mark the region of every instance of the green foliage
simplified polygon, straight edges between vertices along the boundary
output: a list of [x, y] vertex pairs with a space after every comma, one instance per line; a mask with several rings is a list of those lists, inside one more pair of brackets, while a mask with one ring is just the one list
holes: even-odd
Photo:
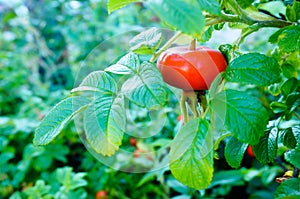
[[240, 141], [234, 137], [231, 137], [227, 143], [226, 144], [226, 145], [224, 153], [226, 160], [230, 166], [234, 168], [238, 168], [239, 167], [244, 156], [244, 154], [248, 146], [248, 145]]
[[111, 12], [121, 8], [131, 3], [136, 2], [140, 2], [142, 1], [132, 0], [127, 0], [123, 1], [115, 0], [108, 0], [107, 6], [108, 8], [108, 13], [112, 13]]
[[277, 149], [278, 145], [277, 141], [278, 135], [278, 129], [276, 128], [272, 128], [272, 129], [265, 131], [264, 135], [261, 137], [259, 143], [253, 146], [253, 151], [255, 155], [255, 156], [261, 163], [266, 164], [270, 162], [273, 162], [277, 154]]
[[282, 199], [295, 198], [300, 197], [299, 187], [300, 185], [300, 180], [295, 178], [293, 179], [289, 179], [282, 183], [276, 191], [274, 197], [276, 199]]
[[268, 114], [266, 110], [258, 100], [254, 97], [250, 96], [243, 92], [232, 90], [227, 90], [216, 94], [212, 100], [211, 105], [212, 108], [217, 117], [221, 120], [228, 130], [239, 140], [246, 143], [253, 144], [257, 144], [259, 140], [267, 126]]
[[149, 2], [151, 7], [162, 20], [163, 20], [171, 27], [176, 30], [179, 30], [183, 32], [188, 34], [195, 35], [201, 33], [202, 30], [205, 24], [205, 20], [201, 12], [199, 12], [199, 8], [196, 6], [194, 6], [181, 0], [163, 0], [165, 1], [158, 0], [154, 0]]
[[162, 39], [162, 35], [158, 29], [154, 27], [147, 30], [145, 31], [140, 34], [139, 34], [130, 40], [130, 46], [131, 46], [130, 50], [137, 54], [154, 54], [155, 52], [158, 48], [160, 44]]
[[188, 123], [179, 131], [174, 139], [174, 143], [171, 145], [170, 158], [170, 168], [175, 178], [184, 184], [196, 189], [203, 189], [207, 187], [210, 183], [212, 178], [213, 170], [213, 154], [210, 147], [213, 145], [209, 142], [213, 141], [209, 138], [208, 129], [209, 123], [205, 120], [195, 119], [197, 120], [192, 120]]
[[221, 10], [219, 2], [216, 0], [207, 1], [205, 0], [198, 0], [198, 2], [202, 10], [204, 10], [212, 14], [217, 14], [217, 15], [221, 13]]
[[260, 86], [267, 86], [271, 84], [279, 82], [281, 80], [280, 75], [280, 68], [275, 59], [261, 54], [255, 53], [248, 54], [242, 55], [232, 61], [229, 65], [226, 71], [225, 76], [226, 80], [233, 82], [243, 83], [250, 84], [254, 84]]
[[[89, 103], [89, 100], [81, 97], [74, 97], [72, 98], [66, 98], [68, 99], [62, 101], [55, 106], [50, 110], [49, 114], [47, 114], [43, 120], [43, 121], [36, 130], [35, 136], [33, 142], [37, 145], [45, 145], [52, 141], [61, 131], [65, 126], [70, 119], [83, 107]], [[44, 133], [47, 132], [46, 134]]]
[[[95, 198], [95, 194], [102, 189], [110, 198], [236, 198], [236, 186], [243, 190], [244, 198], [286, 198], [299, 198], [299, 177], [298, 173], [300, 154], [299, 108], [300, 102], [299, 65], [300, 36], [299, 15], [299, 2], [295, 0], [282, 2], [249, 0], [199, 1], [170, 0], [132, 1], [111, 0], [59, 1], [44, 0], [36, 7], [34, 1], [0, 3], [1, 34], [0, 71], [0, 197], [16, 199], [29, 198]], [[207, 96], [200, 96], [202, 103], [188, 111], [202, 112], [184, 125], [177, 120], [179, 106], [176, 99], [179, 91], [166, 85], [154, 62], [163, 51], [176, 44], [188, 44], [183, 37], [196, 37], [200, 39], [198, 44], [218, 47], [227, 59], [228, 69], [216, 79], [209, 92], [207, 107], [203, 105]], [[102, 165], [85, 150], [76, 131], [89, 149], [96, 157], [110, 156], [114, 167], [131, 171], [147, 169], [154, 165], [169, 162], [169, 167], [146, 174], [133, 174], [112, 170]], [[80, 66], [89, 72], [79, 85], [73, 89], [74, 75]], [[283, 175], [283, 168], [294, 171], [292, 179], [285, 180], [279, 186], [274, 179]], [[234, 42], [227, 44], [228, 33], [231, 28], [241, 29], [241, 36]], [[161, 112], [166, 113], [163, 128], [152, 137], [144, 138], [162, 119]], [[159, 30], [160, 25], [165, 25], [171, 29], [187, 34], [178, 33], [173, 37]], [[122, 39], [119, 33], [132, 30], [140, 30], [156, 26]], [[256, 158], [251, 160], [246, 151], [248, 144], [252, 145]], [[135, 146], [129, 144], [130, 134], [138, 136]], [[113, 157], [118, 150], [127, 150], [132, 156], [125, 156], [120, 153]], [[159, 149], [170, 146], [170, 155]], [[101, 49], [97, 48], [91, 55], [90, 50], [102, 42]], [[261, 31], [264, 27], [271, 37], [267, 38]], [[70, 119], [74, 119], [81, 129], [76, 129]], [[116, 36], [116, 43], [110, 40], [110, 36]], [[35, 145], [50, 145], [41, 147], [32, 145], [32, 138]], [[236, 169], [231, 171], [226, 163]], [[218, 40], [218, 33], [223, 37]], [[113, 12], [121, 8], [120, 12]]]

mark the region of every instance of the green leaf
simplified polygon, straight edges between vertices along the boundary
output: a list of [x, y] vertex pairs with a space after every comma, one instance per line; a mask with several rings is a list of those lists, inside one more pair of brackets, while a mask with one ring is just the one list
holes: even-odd
[[297, 149], [297, 148], [286, 152], [284, 155], [285, 160], [294, 165], [295, 167], [300, 168], [300, 149]]
[[274, 199], [293, 199], [300, 198], [300, 179], [296, 178], [292, 178], [287, 180], [286, 180], [280, 184], [280, 185], [277, 189], [274, 195]]
[[212, 14], [217, 14], [218, 16], [221, 12], [221, 8], [219, 2], [216, 0], [198, 0], [198, 2], [202, 10], [204, 10]]
[[155, 65], [151, 63], [144, 62], [141, 67], [137, 74], [125, 82], [122, 87], [122, 91], [128, 99], [140, 106], [145, 107], [149, 109], [161, 106], [165, 104], [168, 98], [168, 93], [164, 82], [160, 73]]
[[292, 128], [288, 128], [288, 129], [283, 130], [280, 135], [281, 140], [284, 145], [289, 148], [292, 149], [296, 147], [297, 142], [292, 130]]
[[120, 96], [121, 97], [116, 97], [113, 95], [104, 93], [100, 93], [95, 95], [95, 99], [93, 103], [89, 107], [86, 111], [84, 117], [84, 126], [86, 134], [87, 141], [96, 152], [101, 154], [105, 156], [110, 156], [114, 154], [119, 148], [122, 142], [123, 134], [125, 130], [125, 121], [126, 117], [125, 112], [124, 98]]
[[238, 57], [231, 62], [227, 68], [225, 74], [225, 78], [227, 81], [234, 82], [249, 84], [253, 84], [259, 86], [267, 86], [274, 83], [281, 81], [280, 73], [281, 73], [279, 64], [277, 62], [274, 58], [266, 56], [262, 54], [256, 53], [250, 53]]
[[131, 52], [121, 58], [117, 63], [112, 65], [105, 69], [106, 72], [110, 72], [116, 74], [132, 74], [136, 73], [140, 66], [140, 62], [138, 56], [135, 54]]
[[37, 180], [34, 186], [26, 189], [25, 188], [24, 192], [28, 197], [29, 198], [52, 198], [48, 194], [51, 188], [51, 186], [44, 184], [46, 183], [42, 180]]
[[86, 176], [86, 173], [80, 172], [81, 173], [76, 173], [72, 172], [73, 168], [69, 167], [63, 167], [65, 168], [60, 168], [56, 170], [56, 177], [58, 181], [59, 182], [63, 185], [64, 185], [67, 190], [70, 191], [80, 187], [86, 186], [87, 185], [87, 181], [83, 178]]
[[287, 96], [286, 103], [287, 105], [290, 109], [290, 111], [294, 111], [299, 105], [300, 107], [300, 93], [298, 92], [294, 92], [296, 93], [292, 93]]
[[239, 5], [243, 8], [247, 8], [247, 7], [251, 6], [254, 1], [255, 0], [236, 0]]
[[281, 102], [272, 102], [270, 105], [270, 106], [274, 113], [281, 113], [287, 110], [287, 108], [288, 108], [286, 104]]
[[223, 185], [239, 186], [244, 184], [244, 179], [243, 181], [244, 175], [241, 171], [237, 170], [229, 170], [227, 171], [221, 171], [217, 172], [214, 174], [212, 182], [209, 187], [211, 187], [210, 188], [218, 185], [225, 186]]
[[258, 144], [251, 146], [253, 147], [253, 151], [255, 156], [262, 164], [266, 164], [270, 162], [273, 162], [277, 154], [278, 144], [277, 146], [278, 130], [277, 128], [273, 128], [273, 129], [266, 131], [265, 132], [263, 136], [260, 139]]
[[131, 3], [136, 2], [142, 2], [142, 0], [108, 0], [107, 6], [109, 15], [110, 13], [123, 7], [126, 6]]
[[230, 166], [234, 168], [238, 168], [240, 165], [243, 158], [245, 152], [248, 146], [248, 144], [243, 143], [238, 140], [234, 137], [231, 137], [227, 143], [226, 144], [224, 153], [226, 160]]
[[160, 44], [162, 39], [162, 34], [159, 30], [159, 29], [154, 27], [144, 31], [133, 38], [130, 42], [130, 46], [131, 46], [130, 50], [138, 54], [152, 54], [156, 51]]
[[288, 5], [287, 4], [286, 11], [286, 15], [289, 20], [293, 22], [297, 22], [300, 18], [300, 2], [296, 0], [294, 0], [294, 2], [292, 6]]
[[281, 90], [282, 94], [286, 97], [291, 93], [296, 91], [298, 87], [298, 80], [295, 78], [293, 77], [291, 78], [284, 82], [285, 83], [281, 86]]
[[169, 25], [175, 28], [176, 29], [188, 34], [195, 35], [200, 34], [205, 24], [205, 19], [202, 14], [200, 9], [196, 6], [194, 6], [191, 4], [181, 0], [153, 0], [149, 2], [153, 10], [159, 17]]
[[85, 77], [79, 86], [79, 87], [73, 89], [71, 92], [84, 91], [90, 91], [103, 93], [112, 93], [116, 92], [117, 88], [117, 86], [115, 80], [107, 73], [103, 71], [95, 71], [91, 73], [86, 77]]
[[283, 71], [284, 76], [288, 78], [295, 77], [297, 78], [298, 76], [298, 68], [297, 64], [292, 64], [294, 65], [287, 63], [283, 63], [281, 67], [282, 69], [282, 73]]
[[78, 97], [71, 97], [64, 100], [55, 105], [49, 112], [45, 117], [37, 128], [34, 136], [33, 143], [36, 145], [45, 145], [52, 141], [61, 131], [67, 123], [75, 114], [79, 112], [89, 104], [90, 102], [91, 101], [84, 97], [76, 96]]
[[216, 116], [224, 121], [224, 124], [231, 133], [238, 139], [243, 142], [253, 145], [257, 143], [259, 139], [263, 134], [266, 128], [268, 120], [268, 113], [261, 103], [254, 97], [250, 96], [243, 92], [232, 90], [225, 90], [215, 95], [211, 102], [211, 109], [215, 112]]
[[199, 38], [198, 36], [198, 41], [205, 42], [209, 41], [212, 35], [214, 29], [213, 26], [211, 26], [203, 28], [205, 29], [203, 33]]
[[278, 37], [278, 45], [281, 50], [285, 52], [287, 52], [300, 51], [300, 33], [299, 35], [300, 29], [300, 25], [296, 25], [298, 26], [290, 26], [284, 30], [282, 32]]
[[286, 29], [283, 28], [281, 29], [280, 29], [274, 33], [270, 36], [268, 41], [271, 43], [277, 43], [279, 35]]
[[[118, 149], [121, 144], [125, 127], [125, 114], [124, 99], [122, 96], [117, 94], [118, 90], [117, 85], [113, 78], [107, 73], [103, 71], [95, 71], [88, 75], [82, 82], [78, 88], [80, 90], [80, 88], [87, 88], [93, 92], [93, 100], [85, 112], [84, 117], [84, 127], [87, 141], [96, 152], [101, 154], [105, 156], [110, 156], [114, 154]], [[119, 62], [124, 64], [134, 62], [131, 55], [123, 57]]]
[[185, 125], [181, 129], [176, 136], [171, 146], [170, 157], [170, 169], [175, 178], [182, 183], [190, 187], [197, 189], [204, 189], [208, 187], [212, 179], [213, 171], [213, 155], [212, 144], [210, 140], [210, 136], [211, 136], [208, 132], [209, 125], [208, 121], [199, 118], [197, 119], [191, 120]]

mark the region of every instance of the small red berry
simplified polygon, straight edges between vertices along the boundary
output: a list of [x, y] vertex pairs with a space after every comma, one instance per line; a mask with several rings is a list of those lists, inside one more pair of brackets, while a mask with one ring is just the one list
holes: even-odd
[[136, 147], [137, 143], [137, 140], [136, 139], [131, 137], [129, 140], [131, 146]]
[[181, 121], [183, 118], [182, 114], [181, 116], [180, 114], [177, 118], [177, 121]]
[[107, 192], [103, 190], [101, 190], [96, 193], [96, 198], [94, 199], [108, 199], [107, 194]]
[[255, 158], [255, 156], [253, 152], [252, 146], [250, 144], [247, 149], [247, 153], [251, 158]]

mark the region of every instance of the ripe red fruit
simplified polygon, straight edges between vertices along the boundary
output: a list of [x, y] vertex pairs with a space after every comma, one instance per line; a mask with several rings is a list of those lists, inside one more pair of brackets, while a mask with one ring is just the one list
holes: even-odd
[[192, 50], [188, 47], [175, 47], [169, 49], [162, 53], [158, 59], [157, 65], [162, 74], [164, 81], [170, 85], [187, 91], [192, 90], [207, 90], [210, 86], [212, 82], [218, 74], [226, 69], [227, 65], [226, 61], [223, 55], [218, 51], [211, 49], [207, 47], [198, 47], [194, 50]]
[[94, 199], [108, 199], [107, 194], [107, 192], [103, 190], [101, 190], [96, 193], [96, 198]]
[[181, 121], [183, 118], [182, 114], [181, 116], [180, 114], [177, 118], [177, 121]]
[[255, 156], [253, 152], [252, 146], [250, 144], [247, 149], [247, 153], [251, 158], [255, 158]]
[[132, 138], [129, 138], [130, 145], [134, 147], [136, 147], [137, 143], [137, 140], [136, 139], [131, 137]]

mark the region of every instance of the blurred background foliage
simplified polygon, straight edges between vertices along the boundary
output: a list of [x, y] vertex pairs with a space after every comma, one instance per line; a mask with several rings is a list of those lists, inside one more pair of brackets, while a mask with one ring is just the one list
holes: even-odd
[[[192, 190], [176, 181], [167, 169], [144, 174], [133, 174], [116, 171], [105, 166], [99, 162], [87, 152], [78, 135], [73, 123], [69, 124], [62, 134], [61, 139], [57, 139], [47, 147], [33, 147], [32, 142], [34, 130], [40, 121], [55, 103], [67, 96], [73, 86], [81, 67], [85, 65], [101, 69], [105, 67], [125, 50], [123, 44], [129, 40], [119, 41], [111, 38], [125, 32], [142, 30], [144, 27], [161, 26], [159, 19], [141, 3], [134, 4], [108, 15], [105, 0], [83, 0], [79, 1], [63, 0], [0, 0], [0, 150], [0, 198], [10, 198], [14, 199], [27, 198], [94, 198], [101, 199], [99, 191], [103, 191], [110, 198], [172, 198], [176, 199], [195, 198], [215, 198], [219, 197], [228, 198], [240, 197], [245, 198], [272, 198], [277, 185], [273, 180], [278, 174], [282, 174], [282, 170], [277, 166], [262, 166], [254, 159], [249, 156], [245, 156], [242, 169], [233, 171], [226, 163], [221, 155], [216, 163], [216, 174], [210, 187], [207, 191]], [[168, 119], [164, 130], [171, 138], [178, 126], [178, 109], [171, 100], [168, 113]], [[127, 135], [125, 145], [129, 150], [134, 151], [145, 143], [141, 139], [136, 146]], [[258, 49], [265, 49], [266, 41], [262, 38], [253, 37], [254, 39], [246, 42], [255, 43]], [[135, 121], [147, 122], [142, 113], [138, 112], [133, 115]], [[146, 159], [137, 152], [131, 161], [138, 158], [140, 163]], [[219, 36], [215, 41], [220, 46]], [[97, 52], [89, 54], [95, 47]], [[222, 42], [226, 42], [224, 35]], [[121, 45], [116, 45], [115, 40]], [[101, 43], [101, 48], [96, 48]], [[216, 45], [211, 41], [211, 45]]]

